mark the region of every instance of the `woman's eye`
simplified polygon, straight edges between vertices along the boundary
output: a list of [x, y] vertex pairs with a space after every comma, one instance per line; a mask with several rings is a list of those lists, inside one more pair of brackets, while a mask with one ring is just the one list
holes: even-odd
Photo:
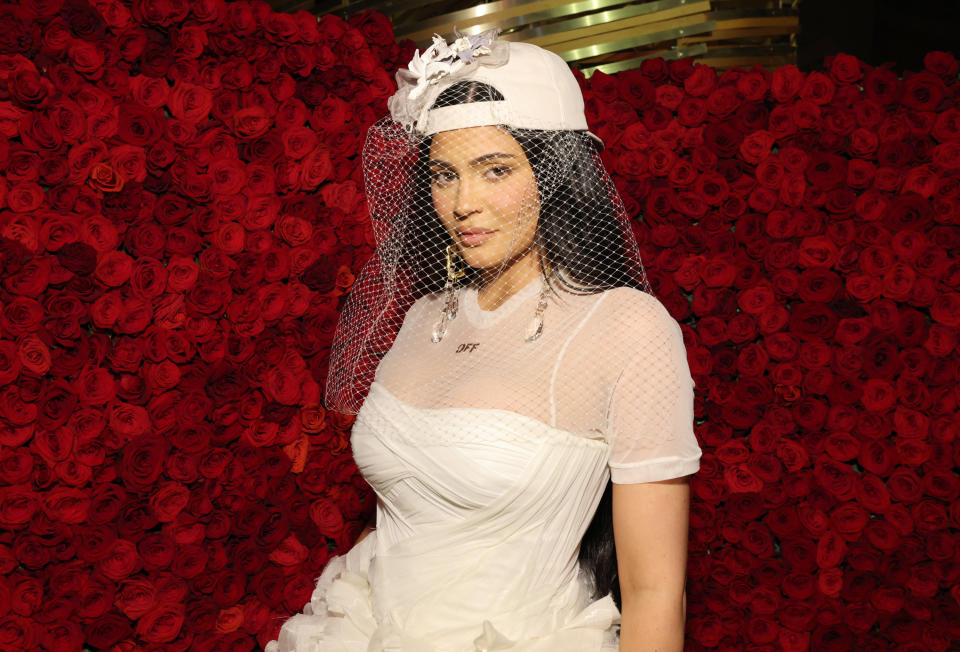
[[454, 181], [456, 177], [455, 173], [443, 170], [437, 170], [430, 173], [430, 180], [434, 185], [443, 186], [448, 185]]
[[495, 179], [499, 179], [503, 178], [507, 176], [511, 173], [512, 169], [508, 166], [493, 166], [487, 170], [487, 176]]

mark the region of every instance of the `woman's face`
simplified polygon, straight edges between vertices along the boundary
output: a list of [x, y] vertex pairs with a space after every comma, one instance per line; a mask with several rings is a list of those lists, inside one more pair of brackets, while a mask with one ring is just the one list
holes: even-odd
[[533, 170], [520, 145], [512, 136], [495, 126], [482, 126], [442, 132], [435, 135], [431, 144], [429, 167], [432, 198], [439, 219], [469, 266], [487, 270], [502, 265], [509, 266], [531, 252], [539, 214], [539, 198]]

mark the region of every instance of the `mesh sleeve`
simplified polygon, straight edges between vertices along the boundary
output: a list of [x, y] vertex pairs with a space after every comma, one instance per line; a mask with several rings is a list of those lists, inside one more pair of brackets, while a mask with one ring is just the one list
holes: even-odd
[[661, 303], [650, 295], [631, 293], [627, 302], [621, 303], [619, 323], [624, 331], [623, 368], [612, 391], [607, 428], [611, 449], [609, 464], [612, 482], [620, 484], [651, 482], [689, 475], [698, 470], [701, 453], [693, 428], [693, 396], [694, 382], [689, 370], [681, 328]]

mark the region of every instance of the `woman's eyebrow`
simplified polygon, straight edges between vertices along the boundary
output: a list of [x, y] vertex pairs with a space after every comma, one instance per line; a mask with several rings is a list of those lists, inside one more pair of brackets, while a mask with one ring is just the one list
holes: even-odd
[[510, 158], [516, 158], [516, 155], [507, 153], [495, 152], [493, 153], [485, 154], [470, 161], [468, 165], [474, 166], [482, 164], [491, 159]]
[[[482, 164], [490, 160], [493, 160], [505, 158], [517, 158], [517, 156], [513, 154], [499, 152], [495, 152], [482, 155], [468, 162], [469, 166], [474, 167]], [[454, 165], [448, 162], [436, 159], [429, 159], [429, 166], [441, 167], [449, 169], [455, 169]]]

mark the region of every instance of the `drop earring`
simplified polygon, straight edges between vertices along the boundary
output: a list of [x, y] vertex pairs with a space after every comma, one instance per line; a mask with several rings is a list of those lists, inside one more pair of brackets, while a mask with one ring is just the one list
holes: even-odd
[[458, 299], [459, 289], [456, 282], [465, 275], [464, 262], [456, 245], [447, 245], [446, 250], [446, 279], [443, 291], [443, 306], [439, 320], [435, 323], [432, 333], [432, 342], [439, 343], [443, 338], [446, 332], [448, 323], [457, 316], [459, 300]]
[[538, 304], [534, 316], [529, 323], [526, 329], [525, 338], [526, 342], [534, 342], [540, 337], [543, 331], [543, 315], [547, 305], [547, 287], [545, 283], [541, 289]]

